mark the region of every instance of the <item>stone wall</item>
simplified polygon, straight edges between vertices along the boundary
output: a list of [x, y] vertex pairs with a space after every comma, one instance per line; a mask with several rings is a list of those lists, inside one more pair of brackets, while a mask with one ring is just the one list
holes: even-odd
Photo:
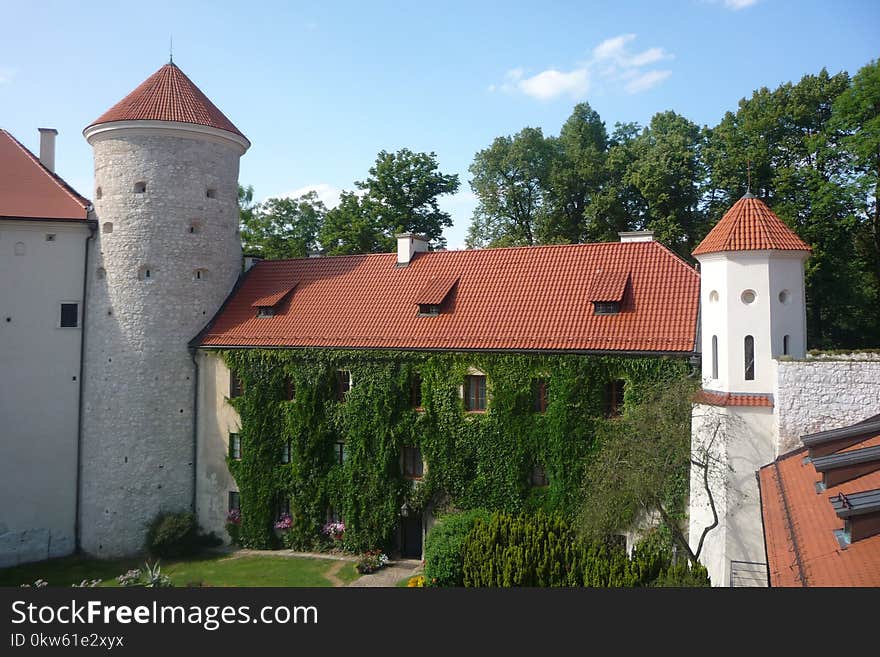
[[880, 412], [880, 353], [854, 353], [847, 355], [820, 355], [797, 361], [779, 360], [775, 397], [778, 426], [777, 456], [800, 446], [800, 437], [806, 434], [835, 428], [855, 423]]
[[146, 523], [160, 511], [191, 510], [193, 500], [195, 368], [187, 345], [219, 309], [240, 274], [241, 257], [237, 207], [237, 178], [241, 147], [157, 129], [107, 131], [92, 140], [95, 159], [95, 210], [100, 228], [98, 245], [89, 263], [84, 404], [81, 527], [82, 548], [88, 553], [108, 557], [133, 553], [142, 547]]

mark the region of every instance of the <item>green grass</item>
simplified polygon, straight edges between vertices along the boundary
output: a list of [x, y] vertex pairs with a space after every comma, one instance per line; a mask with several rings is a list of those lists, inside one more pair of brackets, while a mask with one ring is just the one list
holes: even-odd
[[[186, 560], [162, 562], [162, 572], [170, 576], [176, 586], [231, 586], [318, 587], [328, 587], [333, 585], [324, 575], [339, 562], [331, 560], [266, 555], [237, 557], [229, 555], [211, 555]], [[102, 586], [117, 586], [116, 577], [130, 569], [136, 568], [143, 563], [143, 559], [100, 560], [77, 557], [64, 557], [0, 570], [0, 586], [19, 586], [42, 578], [52, 586], [68, 586], [86, 579], [102, 579]], [[335, 576], [345, 584], [359, 577], [352, 562], [345, 562]]]

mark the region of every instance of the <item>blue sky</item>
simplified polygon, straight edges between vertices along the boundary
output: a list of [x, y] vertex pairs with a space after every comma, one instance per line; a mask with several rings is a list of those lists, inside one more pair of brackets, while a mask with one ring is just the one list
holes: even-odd
[[33, 150], [38, 150], [37, 127], [58, 128], [57, 171], [85, 196], [92, 196], [92, 155], [80, 131], [167, 61], [169, 36], [173, 34], [175, 62], [254, 143], [242, 160], [240, 181], [253, 185], [260, 199], [315, 187], [328, 199], [365, 176], [378, 151], [403, 148], [437, 152], [442, 171], [460, 173], [463, 190], [443, 203], [456, 222], [446, 233], [451, 248], [462, 245], [474, 203], [466, 172], [475, 153], [496, 138], [533, 125], [555, 135], [577, 101], [588, 100], [610, 128], [618, 121], [647, 122], [655, 112], [673, 109], [700, 124], [713, 124], [756, 88], [776, 85], [821, 70], [854, 72], [880, 54], [880, 3], [875, 0], [828, 2], [784, 0], [667, 0], [663, 2], [515, 2], [227, 2], [0, 2], [5, 37], [0, 42], [0, 123]]

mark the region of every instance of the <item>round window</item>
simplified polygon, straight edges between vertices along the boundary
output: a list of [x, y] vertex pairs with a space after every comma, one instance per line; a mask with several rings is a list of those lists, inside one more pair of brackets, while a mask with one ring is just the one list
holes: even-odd
[[781, 303], [787, 305], [791, 302], [791, 293], [787, 290], [782, 290], [779, 294], [778, 298]]
[[712, 290], [709, 295], [709, 299], [710, 303], [717, 303], [719, 300], [719, 294], [716, 290]]
[[741, 299], [744, 304], [749, 305], [753, 303], [756, 298], [756, 294], [754, 290], [744, 290], [741, 295]]

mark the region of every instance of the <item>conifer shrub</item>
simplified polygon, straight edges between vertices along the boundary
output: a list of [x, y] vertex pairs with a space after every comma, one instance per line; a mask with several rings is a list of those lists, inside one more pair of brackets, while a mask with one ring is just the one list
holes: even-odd
[[480, 509], [466, 511], [448, 514], [432, 527], [426, 539], [425, 550], [425, 580], [427, 585], [449, 587], [463, 586], [463, 550], [467, 537], [477, 520], [488, 520], [490, 516], [488, 511]]
[[145, 544], [146, 550], [154, 556], [165, 558], [174, 558], [188, 556], [195, 554], [205, 547], [214, 547], [223, 543], [214, 533], [206, 535], [200, 532], [195, 515], [190, 512], [179, 512], [175, 513], [159, 512], [148, 525]]

